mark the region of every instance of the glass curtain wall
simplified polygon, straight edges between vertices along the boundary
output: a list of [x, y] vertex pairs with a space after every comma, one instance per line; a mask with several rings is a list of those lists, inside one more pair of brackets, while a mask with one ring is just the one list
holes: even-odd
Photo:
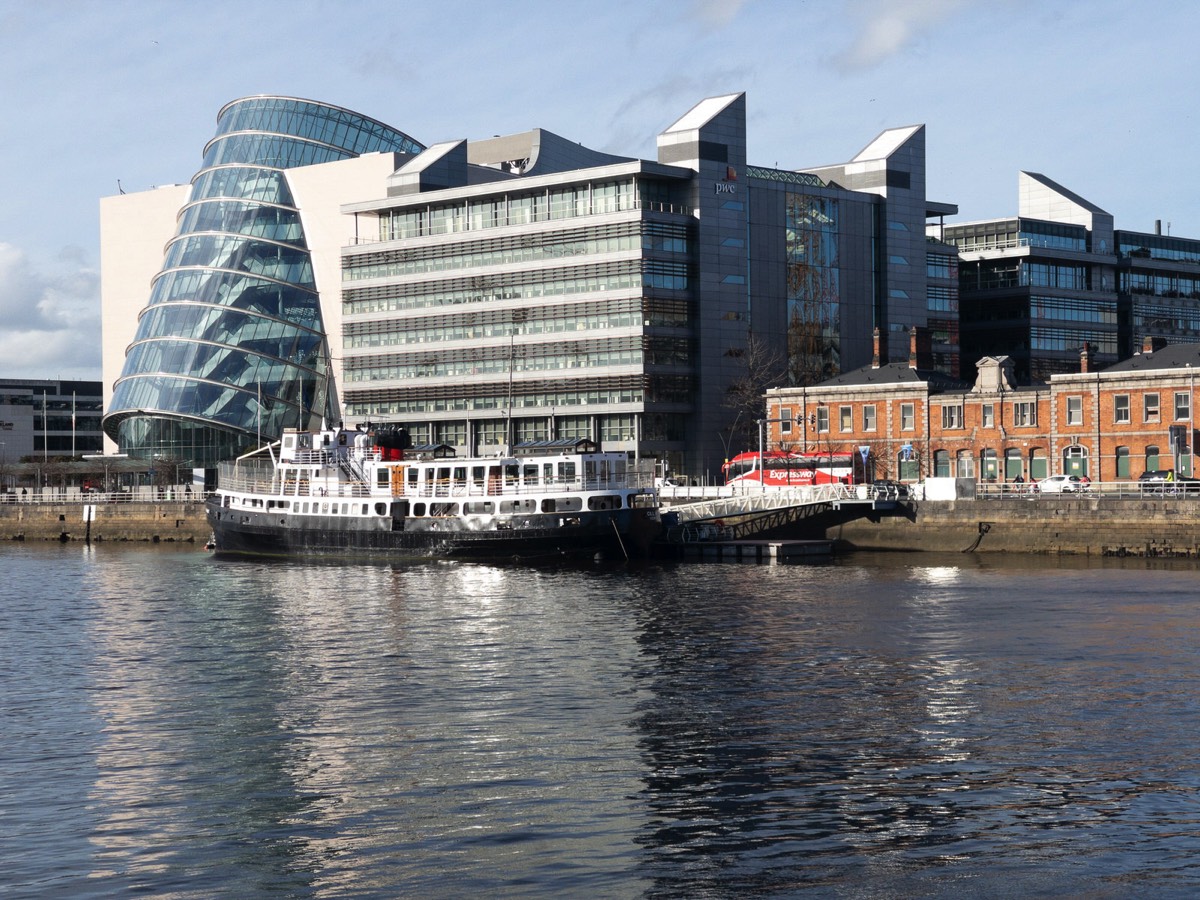
[[790, 193], [786, 196], [787, 328], [789, 380], [794, 385], [814, 384], [840, 373], [840, 295], [838, 261], [838, 202], [833, 199]]
[[274, 440], [285, 427], [309, 427], [337, 414], [330, 388], [329, 350], [308, 246], [286, 176], [286, 169], [345, 159], [376, 151], [418, 153], [422, 145], [388, 126], [337, 107], [286, 97], [253, 97], [234, 101], [219, 111], [217, 133], [209, 143], [162, 268], [153, 285], [103, 424], [106, 432], [130, 457], [167, 458], [207, 467], [244, 451], [260, 440]]

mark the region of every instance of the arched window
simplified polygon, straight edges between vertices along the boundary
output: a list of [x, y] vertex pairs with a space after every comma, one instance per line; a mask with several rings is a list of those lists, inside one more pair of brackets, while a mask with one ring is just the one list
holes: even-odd
[[999, 476], [999, 467], [997, 454], [994, 449], [983, 449], [980, 454], [980, 475], [982, 480], [992, 482], [996, 481]]
[[899, 475], [899, 480], [907, 482], [920, 480], [919, 462], [916, 452], [910, 447], [905, 447], [897, 456], [897, 471]]
[[1040, 448], [1034, 448], [1030, 450], [1029, 465], [1029, 481], [1036, 481], [1047, 477], [1049, 473], [1048, 469], [1046, 451]]
[[971, 450], [960, 450], [957, 454], [956, 476], [963, 478], [974, 478], [974, 459]]
[[1020, 449], [1014, 448], [1010, 448], [1005, 451], [1005, 479], [1010, 481], [1023, 476], [1024, 467]]
[[1159, 448], [1154, 445], [1145, 447], [1145, 471], [1153, 471], [1159, 469]]
[[1127, 446], [1118, 446], [1115, 451], [1116, 477], [1120, 479], [1127, 479], [1131, 477], [1131, 471], [1130, 448]]
[[1089, 475], [1088, 466], [1089, 461], [1087, 448], [1077, 444], [1066, 447], [1063, 452], [1063, 474], [1085, 477]]
[[949, 477], [951, 473], [950, 459], [949, 452], [945, 450], [934, 451], [934, 477]]

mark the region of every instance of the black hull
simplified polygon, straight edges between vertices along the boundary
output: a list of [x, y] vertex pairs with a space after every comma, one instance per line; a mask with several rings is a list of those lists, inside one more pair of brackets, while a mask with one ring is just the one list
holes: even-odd
[[211, 501], [206, 512], [213, 531], [214, 551], [220, 555], [293, 558], [330, 557], [394, 560], [413, 559], [458, 559], [480, 561], [548, 562], [597, 557], [613, 560], [647, 556], [660, 524], [644, 510], [627, 510], [590, 516], [576, 526], [541, 525], [537, 516], [514, 521], [513, 527], [487, 530], [393, 530], [389, 518], [355, 519], [328, 517], [288, 517], [224, 509]]

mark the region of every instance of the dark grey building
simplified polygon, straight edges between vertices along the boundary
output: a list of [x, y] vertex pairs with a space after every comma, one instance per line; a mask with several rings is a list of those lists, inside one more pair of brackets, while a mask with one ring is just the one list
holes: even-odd
[[1114, 216], [1043, 175], [1023, 171], [1019, 176], [1019, 211], [1016, 217], [948, 225], [930, 230], [957, 248], [959, 255], [959, 295], [963, 359], [972, 360], [991, 355], [1008, 355], [1013, 360], [1018, 381], [1044, 382], [1052, 375], [1077, 371], [1081, 348], [1089, 346], [1099, 369], [1130, 357], [1149, 340], [1153, 343], [1200, 342], [1200, 241], [1162, 235], [1160, 227], [1152, 234], [1114, 229]]

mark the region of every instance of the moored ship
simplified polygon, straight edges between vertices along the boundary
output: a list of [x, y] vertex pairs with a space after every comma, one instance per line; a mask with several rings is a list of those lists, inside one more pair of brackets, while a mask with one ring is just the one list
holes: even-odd
[[461, 458], [447, 445], [412, 447], [394, 433], [338, 429], [315, 432], [287, 430], [277, 444], [221, 466], [218, 489], [208, 501], [207, 513], [216, 553], [267, 556], [370, 556], [384, 558], [422, 557], [533, 561], [596, 557], [620, 559], [647, 554], [661, 527], [652, 470], [631, 462], [625, 453], [601, 451], [589, 440], [543, 441], [515, 446], [510, 454]]

